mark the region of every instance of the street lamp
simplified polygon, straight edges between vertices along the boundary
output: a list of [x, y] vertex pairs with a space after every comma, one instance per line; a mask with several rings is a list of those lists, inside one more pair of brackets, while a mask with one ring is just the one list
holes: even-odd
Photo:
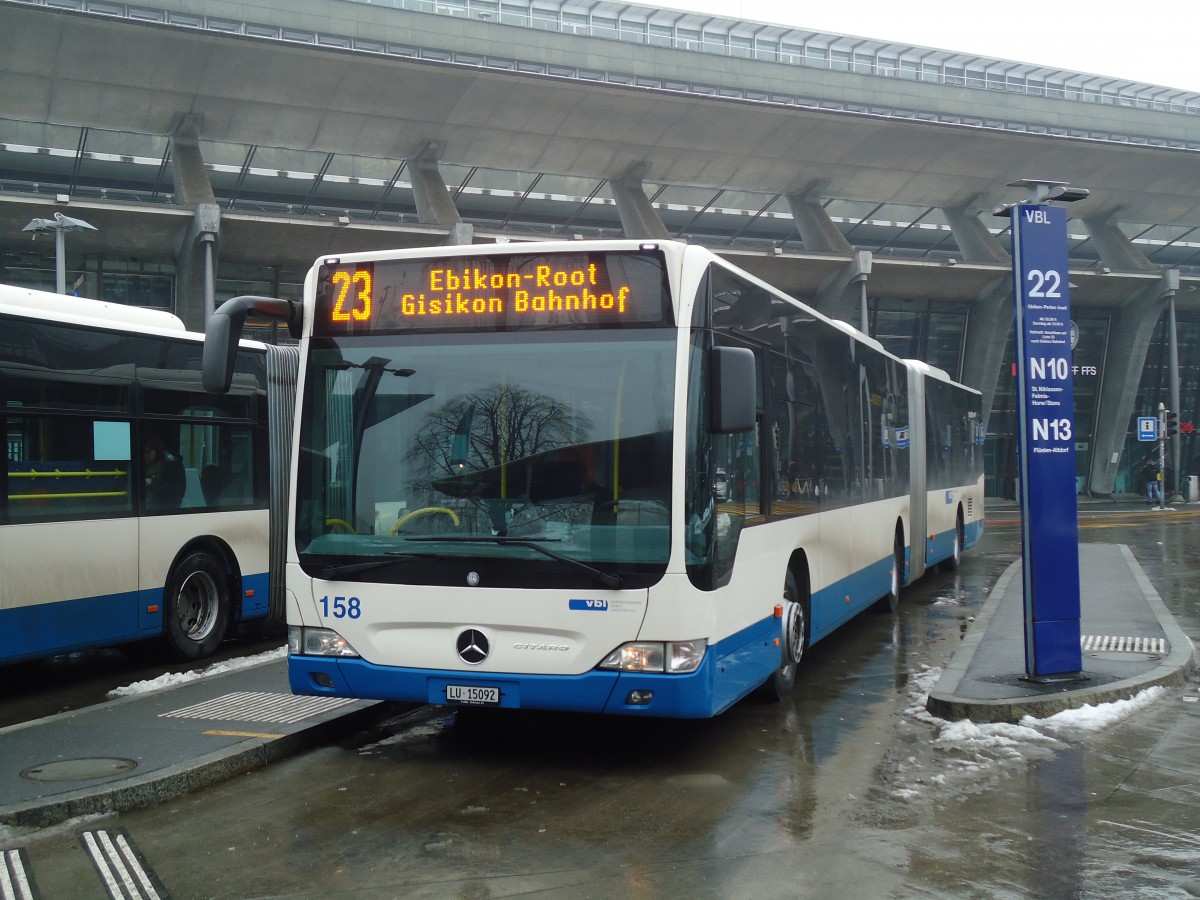
[[37, 234], [55, 233], [56, 272], [56, 291], [60, 294], [66, 294], [65, 273], [65, 232], [70, 231], [97, 230], [94, 226], [82, 220], [66, 216], [56, 211], [52, 219], [36, 218], [30, 221], [21, 231], [26, 232], [33, 232], [35, 240]]

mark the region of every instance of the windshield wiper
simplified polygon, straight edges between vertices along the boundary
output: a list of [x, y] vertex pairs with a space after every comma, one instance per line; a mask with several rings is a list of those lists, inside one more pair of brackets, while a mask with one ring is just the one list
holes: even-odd
[[558, 553], [542, 546], [541, 542], [559, 540], [555, 538], [512, 538], [504, 536], [467, 536], [448, 535], [444, 536], [408, 537], [408, 541], [441, 541], [459, 543], [489, 543], [513, 546], [525, 547], [591, 576], [607, 587], [614, 589], [620, 588], [624, 582], [621, 576], [596, 568], [581, 561]]
[[347, 575], [358, 574], [421, 558], [435, 558], [434, 554], [420, 553], [408, 553], [397, 551], [389, 551], [386, 558], [357, 563], [339, 564], [328, 564], [321, 567], [319, 575], [322, 579], [329, 580]]

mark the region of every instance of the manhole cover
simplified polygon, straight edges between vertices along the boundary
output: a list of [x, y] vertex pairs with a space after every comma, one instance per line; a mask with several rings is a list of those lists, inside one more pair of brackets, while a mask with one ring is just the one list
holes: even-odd
[[39, 764], [26, 768], [20, 773], [21, 777], [28, 780], [49, 782], [100, 779], [122, 774], [131, 771], [137, 767], [137, 762], [126, 758], [98, 757], [63, 760]]

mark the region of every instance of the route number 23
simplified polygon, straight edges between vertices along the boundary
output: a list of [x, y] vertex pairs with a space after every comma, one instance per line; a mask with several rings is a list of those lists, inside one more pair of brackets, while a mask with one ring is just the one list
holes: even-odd
[[[370, 271], [358, 270], [352, 273], [339, 270], [332, 275], [332, 283], [338, 286], [338, 294], [330, 318], [335, 322], [364, 321], [370, 319], [372, 308], [372, 281]], [[348, 296], [353, 285], [358, 286], [348, 309], [347, 306]]]

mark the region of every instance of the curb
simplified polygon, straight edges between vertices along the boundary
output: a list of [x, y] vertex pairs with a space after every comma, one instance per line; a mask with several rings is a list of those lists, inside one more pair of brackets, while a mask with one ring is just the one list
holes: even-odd
[[396, 705], [381, 700], [369, 705], [334, 717], [278, 738], [256, 739], [135, 777], [91, 788], [83, 788], [42, 800], [29, 801], [0, 808], [0, 824], [19, 827], [44, 828], [81, 816], [124, 812], [152, 807], [290, 757], [343, 734], [365, 728], [396, 712]]
[[1004, 699], [972, 699], [957, 694], [973, 659], [1005, 595], [1010, 581], [1020, 573], [1023, 560], [1017, 559], [1005, 570], [937, 685], [930, 691], [925, 707], [931, 714], [951, 721], [965, 719], [981, 723], [1016, 723], [1026, 716], [1044, 718], [1069, 709], [1131, 698], [1144, 689], [1154, 686], [1175, 686], [1185, 682], [1193, 667], [1195, 651], [1189, 638], [1179, 627], [1127, 546], [1119, 545], [1121, 553], [1146, 601], [1163, 631], [1171, 649], [1166, 658], [1147, 673], [1098, 686], [1073, 688], [1065, 687], [1059, 692]]

